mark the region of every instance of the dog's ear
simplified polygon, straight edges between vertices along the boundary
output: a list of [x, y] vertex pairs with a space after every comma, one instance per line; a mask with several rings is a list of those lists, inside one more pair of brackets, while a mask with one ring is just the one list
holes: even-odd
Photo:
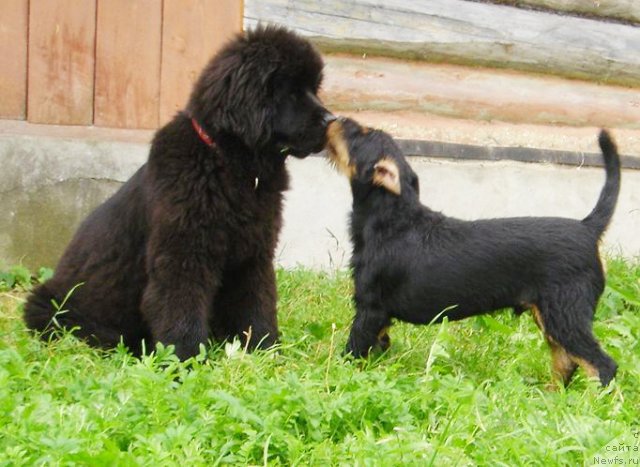
[[396, 195], [401, 195], [401, 189], [398, 165], [392, 159], [385, 157], [376, 163], [374, 167], [373, 183], [377, 185], [381, 186], [390, 192]]
[[263, 62], [246, 60], [243, 54], [239, 52], [241, 44], [231, 44], [229, 50], [224, 50], [210, 61], [201, 74], [192, 91], [187, 109], [192, 114], [217, 131], [229, 132], [240, 136], [248, 147], [257, 147], [269, 141], [272, 135], [272, 120], [271, 116], [274, 112], [271, 88], [278, 64], [274, 62]]

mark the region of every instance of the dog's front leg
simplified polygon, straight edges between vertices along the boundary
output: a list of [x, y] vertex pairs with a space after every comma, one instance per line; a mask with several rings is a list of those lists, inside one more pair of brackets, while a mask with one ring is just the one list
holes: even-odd
[[148, 280], [142, 296], [141, 313], [150, 330], [153, 341], [175, 346], [175, 353], [182, 360], [199, 354], [199, 344], [205, 344], [209, 336], [209, 325], [208, 316], [213, 297], [220, 284], [220, 271], [214, 268], [222, 262], [215, 260], [215, 249], [195, 241], [187, 242], [184, 235], [174, 233], [167, 228], [164, 235], [161, 231], [154, 231], [147, 246], [147, 270]]
[[276, 307], [277, 297], [275, 273], [271, 259], [266, 257], [262, 259], [255, 258], [237, 270], [227, 273], [223, 279], [223, 285], [215, 301], [214, 307], [212, 327], [216, 332], [218, 338], [229, 339], [237, 336], [250, 349], [270, 347], [276, 343], [278, 338], [277, 312]]
[[180, 277], [166, 277], [171, 274], [166, 271], [161, 271], [151, 276], [144, 291], [141, 306], [141, 312], [150, 329], [153, 341], [175, 346], [175, 353], [182, 361], [199, 353], [199, 345], [206, 343], [208, 336], [208, 326], [207, 311], [210, 307], [211, 302], [209, 288], [195, 287], [194, 282], [199, 283], [203, 278], [186, 276]]
[[[371, 349], [378, 344], [382, 346], [384, 351], [388, 346], [388, 336], [386, 329], [390, 323], [390, 319], [387, 313], [381, 309], [379, 305], [365, 299], [359, 298], [356, 293], [356, 314], [351, 329], [346, 349], [346, 354], [350, 354], [357, 358], [366, 357]], [[381, 337], [381, 341], [379, 342], [379, 336]]]

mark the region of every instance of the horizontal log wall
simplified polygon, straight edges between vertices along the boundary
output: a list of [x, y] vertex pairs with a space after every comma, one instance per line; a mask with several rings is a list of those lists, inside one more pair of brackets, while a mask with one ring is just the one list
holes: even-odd
[[640, 23], [640, 2], [637, 0], [477, 0], [483, 2], [505, 4], [518, 7], [533, 8], [577, 15], [582, 15], [599, 18], [634, 23]]
[[[245, 27], [261, 22], [274, 22], [286, 25], [314, 39], [323, 50], [377, 54], [433, 61], [511, 68], [633, 86], [640, 85], [640, 28], [629, 25], [534, 10], [529, 10], [487, 2], [458, 0], [432, 0], [421, 2], [409, 0], [363, 0], [318, 2], [314, 0], [245, 0]], [[584, 4], [593, 2], [581, 0]]]

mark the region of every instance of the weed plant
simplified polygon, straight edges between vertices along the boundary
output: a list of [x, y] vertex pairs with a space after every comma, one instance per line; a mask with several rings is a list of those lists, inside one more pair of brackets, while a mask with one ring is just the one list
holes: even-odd
[[[597, 311], [595, 333], [620, 366], [617, 379], [605, 389], [579, 372], [570, 387], [549, 391], [550, 357], [544, 340], [528, 313], [519, 318], [509, 311], [453, 323], [419, 327], [398, 323], [391, 328], [392, 349], [360, 362], [341, 357], [353, 313], [350, 276], [345, 272], [321, 273], [302, 270], [278, 271], [281, 345], [271, 350], [247, 354], [238, 342], [203, 346], [199, 356], [181, 364], [169, 348], [159, 346], [141, 359], [134, 358], [122, 347], [109, 351], [94, 350], [67, 334], [54, 342], [42, 342], [27, 331], [21, 319], [21, 309], [31, 277], [18, 267], [0, 274], [0, 465], [88, 465], [92, 466], [201, 465], [417, 465], [545, 465], [640, 464], [640, 264], [616, 259], [609, 262], [608, 284]], [[42, 281], [51, 271], [41, 270], [38, 275]]]

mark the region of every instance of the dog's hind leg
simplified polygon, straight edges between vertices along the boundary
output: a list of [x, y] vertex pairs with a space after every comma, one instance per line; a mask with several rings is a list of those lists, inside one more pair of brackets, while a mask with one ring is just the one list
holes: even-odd
[[615, 376], [617, 369], [617, 365], [613, 359], [603, 351], [599, 343], [594, 336], [592, 330], [592, 320], [593, 312], [585, 301], [579, 300], [571, 304], [565, 304], [562, 309], [551, 308], [542, 306], [539, 311], [545, 330], [545, 334], [551, 346], [554, 360], [554, 370], [556, 364], [561, 368], [567, 369], [564, 374], [569, 377], [563, 381], [567, 384], [570, 380], [569, 369], [578, 365], [584, 369], [588, 376], [598, 378], [603, 386], [607, 386]]
[[604, 352], [590, 329], [580, 329], [575, 335], [572, 340], [565, 341], [564, 346], [572, 360], [584, 369], [589, 376], [598, 378], [603, 386], [607, 386], [615, 376], [617, 371], [617, 364], [609, 355]]
[[578, 366], [576, 362], [574, 361], [566, 350], [549, 336], [546, 336], [547, 341], [551, 350], [552, 362], [552, 369], [553, 375], [557, 380], [561, 381], [564, 386], [567, 386], [571, 380]]
[[546, 331], [542, 316], [538, 307], [534, 305], [530, 307], [534, 321], [543, 333], [551, 351], [552, 365], [552, 370], [553, 378], [561, 382], [566, 386], [570, 381], [578, 366], [570, 357], [566, 350], [555, 341]]

